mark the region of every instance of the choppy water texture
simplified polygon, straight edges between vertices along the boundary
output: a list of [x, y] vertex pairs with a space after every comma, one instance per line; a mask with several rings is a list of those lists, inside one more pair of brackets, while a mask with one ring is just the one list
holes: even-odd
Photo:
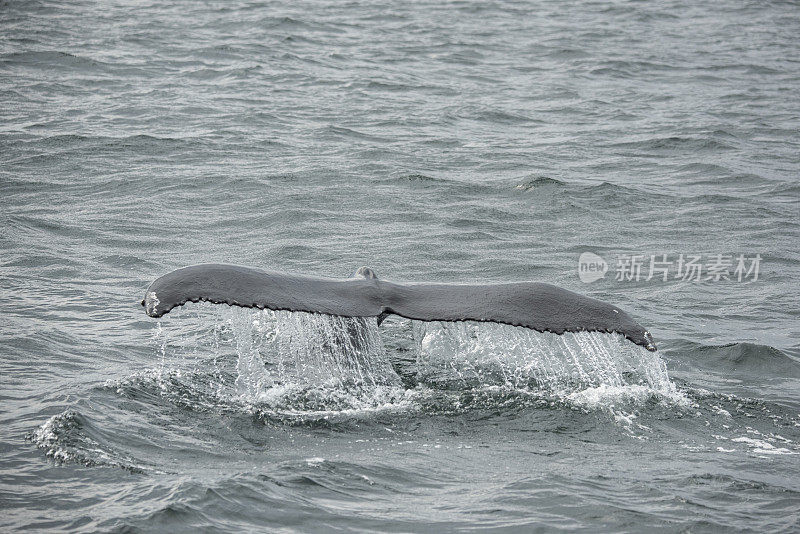
[[[449, 531], [453, 530], [788, 531], [800, 529], [800, 350], [798, 268], [800, 244], [800, 6], [795, 2], [302, 2], [61, 2], [0, 0], [0, 310], [0, 530], [173, 531]], [[173, 268], [209, 260], [325, 276], [346, 276], [365, 263], [387, 280], [464, 281], [548, 281], [619, 305], [652, 331], [661, 350], [650, 354], [612, 335], [574, 334], [561, 337], [494, 325], [417, 323], [392, 318], [379, 328], [370, 321], [192, 305], [153, 322], [138, 304], [149, 281]], [[585, 285], [577, 277], [577, 257], [588, 250], [612, 261], [617, 254], [761, 254], [759, 281], [615, 281], [613, 275]]]

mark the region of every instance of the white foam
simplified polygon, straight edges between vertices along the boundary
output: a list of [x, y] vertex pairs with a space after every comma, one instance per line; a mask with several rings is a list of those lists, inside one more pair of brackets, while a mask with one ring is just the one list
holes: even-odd
[[764, 440], [751, 438], [745, 436], [731, 439], [732, 442], [745, 443], [751, 447], [751, 452], [758, 454], [781, 455], [788, 455], [795, 454], [797, 453], [784, 447], [777, 447], [768, 441]]

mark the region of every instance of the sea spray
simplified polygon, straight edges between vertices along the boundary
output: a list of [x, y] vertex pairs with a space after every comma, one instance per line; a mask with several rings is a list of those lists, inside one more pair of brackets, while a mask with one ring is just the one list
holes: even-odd
[[379, 332], [377, 322], [374, 318], [354, 318], [303, 313], [274, 312], [276, 317], [275, 329], [277, 349], [274, 353], [280, 362], [276, 368], [287, 379], [315, 384], [324, 383], [352, 384], [368, 387], [380, 385], [398, 385], [400, 381], [390, 363]]
[[594, 332], [566, 333], [562, 335], [538, 332], [508, 325], [468, 322], [449, 323], [435, 322], [415, 322], [413, 331], [418, 352], [419, 380], [452, 388], [475, 387], [499, 385], [520, 389], [531, 389], [566, 394], [597, 387], [615, 388], [636, 385], [665, 394], [672, 394], [675, 389], [659, 356], [629, 342], [620, 335]]
[[640, 404], [654, 395], [674, 400], [680, 395], [669, 378], [665, 365], [659, 356], [633, 344], [619, 335], [593, 332], [550, 334], [506, 325], [470, 322], [410, 322], [416, 353], [416, 389], [405, 390], [381, 338], [407, 334], [408, 330], [379, 329], [375, 320], [296, 312], [213, 307], [213, 326], [180, 326], [179, 335], [171, 335], [168, 347], [163, 339], [166, 326], [157, 330], [157, 350], [162, 357], [161, 386], [173, 387], [187, 382], [181, 390], [202, 396], [204, 406], [214, 397], [219, 406], [244, 405], [292, 414], [372, 409], [398, 402], [407, 404], [427, 389], [464, 391], [498, 387], [559, 399], [581, 409], [605, 408], [617, 404]]

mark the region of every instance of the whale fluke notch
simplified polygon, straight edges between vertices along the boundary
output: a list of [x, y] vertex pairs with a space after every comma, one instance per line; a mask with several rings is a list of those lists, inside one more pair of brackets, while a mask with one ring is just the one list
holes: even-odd
[[651, 334], [623, 311], [612, 305], [546, 283], [522, 282], [469, 285], [433, 283], [394, 283], [379, 279], [371, 269], [362, 266], [350, 279], [336, 279], [288, 274], [226, 264], [201, 264], [175, 270], [155, 280], [148, 288], [142, 304], [149, 316], [157, 318], [188, 302], [206, 302], [253, 308], [317, 313], [350, 317], [377, 317], [380, 323], [387, 315], [393, 314], [410, 319], [426, 321], [478, 321], [502, 323], [557, 334], [568, 332], [592, 331], [621, 334], [630, 341], [651, 351], [656, 350]]

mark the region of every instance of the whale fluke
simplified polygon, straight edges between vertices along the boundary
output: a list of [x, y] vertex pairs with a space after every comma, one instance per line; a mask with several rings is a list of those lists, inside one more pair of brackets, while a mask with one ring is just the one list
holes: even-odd
[[362, 266], [351, 279], [335, 279], [287, 274], [225, 264], [201, 264], [175, 270], [157, 279], [149, 286], [142, 304], [150, 317], [160, 317], [187, 302], [206, 302], [264, 309], [308, 312], [351, 317], [376, 317], [380, 321], [390, 314], [421, 321], [478, 321], [502, 323], [552, 333], [591, 331], [622, 334], [625, 338], [651, 351], [656, 350], [651, 334], [623, 311], [612, 305], [545, 283], [523, 282], [471, 285], [428, 283], [395, 283], [378, 279], [373, 270]]

